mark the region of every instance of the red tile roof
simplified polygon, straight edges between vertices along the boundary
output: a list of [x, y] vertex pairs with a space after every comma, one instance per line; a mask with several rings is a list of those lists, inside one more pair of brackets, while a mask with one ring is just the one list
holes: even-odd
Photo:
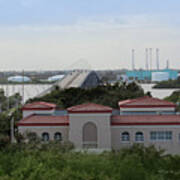
[[56, 105], [52, 103], [42, 102], [32, 102], [34, 103], [30, 103], [23, 106], [22, 110], [51, 110], [56, 108]]
[[174, 103], [159, 99], [150, 97], [149, 96], [146, 96], [142, 97], [134, 99], [129, 100], [121, 101], [118, 103], [121, 109], [122, 108], [145, 108], [162, 107], [176, 107], [176, 105]]
[[97, 104], [91, 103], [86, 103], [88, 104], [83, 104], [75, 106], [73, 106], [67, 109], [69, 113], [110, 113], [112, 112], [112, 108], [110, 108], [110, 107]]
[[68, 126], [69, 124], [69, 120], [68, 116], [56, 116], [40, 115], [31, 115], [27, 117], [26, 117], [18, 122], [17, 125], [18, 126]]
[[122, 115], [118, 116], [112, 116], [111, 121], [111, 125], [122, 125], [120, 126], [127, 125], [180, 125], [180, 115], [131, 115]]

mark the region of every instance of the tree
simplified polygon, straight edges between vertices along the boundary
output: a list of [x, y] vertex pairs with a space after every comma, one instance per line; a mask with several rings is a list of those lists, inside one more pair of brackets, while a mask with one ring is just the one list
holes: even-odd
[[38, 98], [31, 99], [27, 102], [41, 101], [45, 101], [54, 103], [63, 108], [65, 108], [76, 105], [88, 102], [92, 102], [104, 105], [110, 106], [114, 108], [118, 108], [118, 101], [127, 99], [131, 98], [135, 98], [144, 96], [144, 92], [142, 88], [138, 85], [135, 83], [125, 84], [127, 83], [115, 83], [117, 84], [103, 86], [103, 85], [93, 88], [89, 89], [75, 88], [64, 89], [66, 90], [56, 89], [54, 90], [50, 93], [42, 97]]

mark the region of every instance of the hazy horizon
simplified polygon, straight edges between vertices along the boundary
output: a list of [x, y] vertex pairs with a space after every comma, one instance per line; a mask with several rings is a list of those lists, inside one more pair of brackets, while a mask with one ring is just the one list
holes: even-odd
[[[171, 68], [178, 69], [180, 66], [179, 41], [180, 43], [180, 14], [179, 10], [180, 4], [179, 0], [169, 0], [165, 1], [161, 0], [153, 0], [149, 1], [141, 0], [128, 0], [124, 1], [120, 0], [75, 0], [77, 1], [69, 0], [64, 1], [56, 0], [0, 0], [0, 60], [1, 66], [0, 70], [60, 70], [67, 69], [71, 67], [82, 66], [89, 68], [102, 70], [103, 69], [121, 69], [126, 68], [131, 69], [131, 48], [135, 49], [135, 60], [137, 69], [145, 67], [145, 48], [154, 48], [153, 65], [155, 69], [155, 49], [160, 48], [160, 68], [166, 67], [166, 60], [169, 59]], [[71, 65], [77, 61], [77, 65]]]

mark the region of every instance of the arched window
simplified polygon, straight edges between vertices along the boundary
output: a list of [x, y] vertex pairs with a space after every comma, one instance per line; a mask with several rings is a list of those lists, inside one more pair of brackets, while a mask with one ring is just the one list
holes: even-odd
[[121, 141], [125, 142], [130, 141], [130, 137], [128, 132], [123, 132], [121, 135]]
[[144, 141], [144, 136], [142, 132], [137, 132], [135, 136], [135, 141], [140, 142]]
[[54, 135], [54, 140], [57, 141], [62, 141], [62, 134], [60, 132], [56, 132]]
[[47, 141], [49, 141], [49, 133], [45, 132], [42, 134], [42, 140], [46, 142]]
[[83, 147], [86, 148], [97, 148], [97, 128], [95, 124], [90, 122], [89, 122], [85, 124], [83, 128]]

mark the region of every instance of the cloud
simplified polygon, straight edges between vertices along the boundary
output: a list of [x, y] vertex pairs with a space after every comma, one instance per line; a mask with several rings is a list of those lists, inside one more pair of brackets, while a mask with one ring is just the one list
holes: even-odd
[[[120, 16], [115, 17], [113, 16], [99, 16], [86, 18], [82, 18], [78, 19], [76, 23], [67, 25], [53, 24], [49, 25], [49, 24], [45, 25], [29, 24], [25, 24], [10, 26], [0, 26], [0, 29], [6, 29], [9, 31], [19, 31], [40, 32], [68, 32], [72, 31], [79, 32], [89, 31], [92, 32], [107, 31], [123, 29], [144, 28], [158, 28], [167, 27], [169, 23], [164, 23], [162, 20], [161, 16], [159, 16], [143, 14], [143, 15]], [[30, 5], [35, 0], [23, 0], [25, 5]]]
[[180, 37], [178, 28], [163, 22], [161, 16], [157, 16], [144, 14], [143, 15], [121, 16], [104, 16], [84, 18], [80, 18], [75, 24], [63, 25], [58, 24], [50, 25], [36, 25], [27, 24], [16, 26], [0, 27], [0, 35], [1, 39], [0, 46], [1, 50], [0, 55], [2, 63], [2, 69], [7, 69], [10, 67], [16, 69], [61, 69], [68, 66], [82, 57], [88, 61], [93, 66], [91, 67], [97, 69], [114, 68], [130, 68], [131, 51], [132, 47], [136, 49], [136, 67], [144, 67], [144, 51], [145, 47], [160, 48], [161, 67], [163, 67], [166, 59], [170, 58], [172, 66], [176, 67], [180, 66], [179, 45]]

